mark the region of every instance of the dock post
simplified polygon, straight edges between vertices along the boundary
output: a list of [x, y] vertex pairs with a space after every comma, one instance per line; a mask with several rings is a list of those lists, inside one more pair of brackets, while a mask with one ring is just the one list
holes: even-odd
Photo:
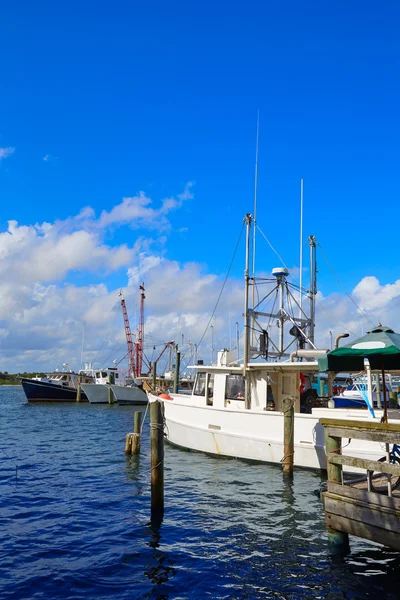
[[126, 435], [125, 454], [131, 454], [132, 440], [133, 434], [129, 433], [127, 434]]
[[112, 390], [111, 385], [115, 383], [115, 380], [114, 373], [109, 373], [108, 380], [109, 378], [108, 385], [109, 383], [108, 394], [108, 403], [110, 404], [114, 403], [114, 398]]
[[77, 389], [76, 402], [81, 402], [81, 379], [79, 375], [77, 378]]
[[180, 359], [180, 351], [177, 350], [176, 355], [176, 363], [175, 367], [174, 376], [173, 393], [177, 394], [178, 393], [179, 381]]
[[157, 362], [153, 362], [152, 365], [152, 386], [153, 390], [152, 390], [155, 395], [156, 392], [156, 386], [157, 370], [156, 372], [157, 366]]
[[350, 551], [349, 538], [349, 534], [332, 529], [328, 527], [327, 530], [328, 542], [329, 548], [332, 554], [346, 554]]
[[157, 401], [150, 403], [150, 436], [151, 458], [151, 519], [154, 523], [158, 523], [162, 520], [164, 512], [164, 442], [163, 419], [161, 401]]
[[290, 474], [293, 472], [294, 460], [294, 403], [292, 397], [284, 397], [282, 404], [284, 419], [284, 456], [282, 461], [283, 465], [283, 474]]
[[142, 412], [136, 411], [134, 414], [134, 432], [132, 436], [131, 443], [131, 454], [140, 454], [141, 428], [141, 424]]
[[324, 397], [325, 395], [325, 384], [323, 379], [321, 378], [320, 377], [319, 386], [319, 395], [320, 397]]
[[[349, 534], [342, 532], [327, 526], [328, 543], [332, 552], [336, 554], [346, 554], [349, 550]], [[328, 459], [329, 454], [341, 454], [341, 444], [342, 442], [341, 437], [336, 437], [328, 435], [327, 428], [324, 427], [326, 455]], [[327, 468], [328, 482], [342, 484], [342, 465], [332, 464], [327, 460]]]

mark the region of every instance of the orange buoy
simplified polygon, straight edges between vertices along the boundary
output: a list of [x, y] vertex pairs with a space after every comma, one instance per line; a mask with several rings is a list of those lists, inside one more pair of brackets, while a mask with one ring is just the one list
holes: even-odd
[[173, 398], [169, 395], [164, 393], [159, 395], [159, 398], [166, 400], [173, 400]]

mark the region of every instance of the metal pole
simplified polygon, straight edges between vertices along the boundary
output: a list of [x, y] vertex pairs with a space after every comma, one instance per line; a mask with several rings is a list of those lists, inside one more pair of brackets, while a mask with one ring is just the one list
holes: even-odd
[[243, 374], [245, 378], [245, 408], [250, 408], [250, 391], [247, 378], [247, 371], [249, 355], [249, 316], [248, 312], [249, 300], [249, 265], [250, 243], [250, 233], [252, 218], [251, 214], [246, 214], [245, 218], [246, 228], [246, 259], [244, 275], [245, 281], [245, 294], [244, 317], [244, 351]]
[[280, 312], [279, 323], [280, 327], [279, 336], [279, 351], [282, 356], [284, 349], [284, 284], [283, 277], [280, 277], [278, 284], [280, 288]]
[[302, 177], [300, 183], [300, 275], [299, 273], [300, 293], [299, 304], [300, 306], [299, 317], [302, 318], [302, 291], [303, 269], [303, 246], [302, 242], [303, 238], [303, 186], [304, 182]]
[[211, 328], [211, 362], [213, 365], [214, 361], [214, 328], [211, 324], [210, 330]]
[[315, 239], [314, 235], [309, 237], [310, 247], [310, 288], [309, 292], [310, 304], [310, 326], [309, 339], [314, 345], [315, 314], [315, 296], [317, 291], [316, 288], [316, 274], [315, 243]]
[[[254, 195], [253, 228], [253, 244], [252, 267], [252, 276], [253, 280], [252, 295], [252, 308], [254, 308], [255, 302], [255, 272], [256, 250], [256, 236], [257, 214], [257, 203], [258, 181], [258, 158], [259, 136], [259, 109], [257, 113], [256, 146], [255, 165]], [[251, 345], [254, 346], [254, 315], [252, 318]]]
[[240, 357], [239, 354], [239, 326], [238, 322], [235, 322], [236, 330], [236, 335], [237, 353], [237, 359], [238, 361]]

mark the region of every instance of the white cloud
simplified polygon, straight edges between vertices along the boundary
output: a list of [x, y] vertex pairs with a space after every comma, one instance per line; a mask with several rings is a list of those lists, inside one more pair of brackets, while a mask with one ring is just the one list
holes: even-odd
[[[175, 340], [181, 345], [197, 343], [202, 337], [218, 298], [224, 279], [194, 262], [180, 263], [169, 259], [164, 247], [168, 243], [169, 211], [176, 210], [192, 196], [190, 185], [182, 194], [162, 201], [156, 206], [144, 193], [123, 201], [97, 217], [90, 205], [66, 220], [30, 225], [21, 225], [10, 219], [7, 230], [0, 234], [0, 370], [16, 371], [52, 369], [67, 361], [71, 367], [79, 368], [83, 328], [85, 321], [85, 361], [95, 360], [98, 367], [124, 357], [126, 345], [118, 290], [123, 287], [133, 333], [138, 319], [139, 284], [144, 280], [146, 289], [145, 318], [146, 351], [149, 361], [161, 350], [163, 342]], [[400, 280], [383, 285], [373, 275], [362, 279], [353, 290], [352, 297], [368, 317], [370, 322], [346, 296], [336, 293], [325, 296], [318, 292], [316, 340], [320, 347], [329, 347], [331, 338], [348, 329], [358, 337], [379, 321], [400, 331]], [[231, 278], [227, 283], [213, 322], [216, 349], [227, 346], [234, 337], [235, 321], [242, 332], [243, 280]], [[105, 243], [114, 227], [130, 224], [135, 219], [142, 229], [129, 245]], [[210, 358], [211, 335], [209, 330], [204, 337], [199, 356], [206, 360]], [[91, 273], [115, 275], [106, 283], [90, 284]], [[69, 275], [76, 272], [83, 274], [85, 278], [80, 285], [65, 282]], [[156, 245], [161, 252], [153, 251]]]
[[11, 147], [2, 147], [4, 148], [0, 148], [0, 160], [6, 158], [10, 156], [15, 152], [15, 148]]

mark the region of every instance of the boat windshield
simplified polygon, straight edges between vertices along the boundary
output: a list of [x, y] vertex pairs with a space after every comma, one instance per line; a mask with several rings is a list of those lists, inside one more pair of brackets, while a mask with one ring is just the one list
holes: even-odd
[[239, 374], [232, 374], [227, 376], [226, 381], [226, 386], [225, 399], [244, 399], [245, 395], [245, 380], [243, 376]]

